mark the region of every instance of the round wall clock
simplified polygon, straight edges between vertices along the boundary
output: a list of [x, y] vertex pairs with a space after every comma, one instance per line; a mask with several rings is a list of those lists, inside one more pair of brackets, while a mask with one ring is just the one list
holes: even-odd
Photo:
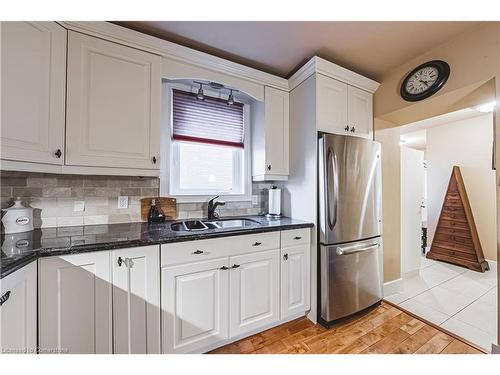
[[434, 60], [425, 63], [417, 67], [406, 76], [401, 86], [400, 93], [403, 99], [412, 102], [422, 100], [431, 96], [441, 89], [448, 79], [450, 72], [450, 66], [444, 61], [438, 60]]

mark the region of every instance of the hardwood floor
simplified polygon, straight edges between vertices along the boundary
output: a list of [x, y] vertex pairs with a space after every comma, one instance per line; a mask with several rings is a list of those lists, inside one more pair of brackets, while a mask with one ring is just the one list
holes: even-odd
[[305, 317], [287, 323], [214, 350], [209, 353], [213, 354], [331, 354], [335, 353], [346, 354], [381, 354], [385, 353], [400, 354], [481, 354], [479, 350], [409, 315], [395, 307], [382, 302], [382, 304], [363, 315], [355, 317], [340, 323], [328, 330], [319, 325], [313, 323]]

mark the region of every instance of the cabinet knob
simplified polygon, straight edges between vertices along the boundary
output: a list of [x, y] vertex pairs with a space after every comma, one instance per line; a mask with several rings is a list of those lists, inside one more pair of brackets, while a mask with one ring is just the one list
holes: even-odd
[[122, 257], [118, 257], [117, 262], [118, 266], [121, 267], [123, 263], [127, 268], [132, 268], [134, 264], [133, 260], [129, 258], [125, 258], [123, 259]]
[[287, 253], [283, 255], [283, 258], [286, 262], [288, 259], [288, 254]]
[[343, 129], [346, 131], [349, 131], [350, 129], [349, 125], [345, 125], [347, 126]]
[[118, 266], [121, 267], [123, 263], [123, 259], [120, 257], [118, 257], [117, 262]]
[[351, 132], [354, 133], [355, 133], [355, 129], [354, 125], [351, 129]]
[[152, 163], [155, 164], [156, 164], [157, 160], [156, 156], [153, 156], [152, 159]]
[[192, 253], [198, 255], [199, 254], [201, 254], [205, 253], [201, 250], [197, 250]]
[[271, 171], [272, 167], [270, 164], [267, 166], [268, 171]]
[[61, 149], [56, 149], [58, 150], [54, 153], [57, 158], [61, 158], [62, 154]]
[[240, 267], [240, 265], [235, 264], [230, 268], [235, 269]]
[[0, 306], [1, 306], [9, 299], [11, 292], [12, 291], [7, 291], [5, 294], [0, 297]]

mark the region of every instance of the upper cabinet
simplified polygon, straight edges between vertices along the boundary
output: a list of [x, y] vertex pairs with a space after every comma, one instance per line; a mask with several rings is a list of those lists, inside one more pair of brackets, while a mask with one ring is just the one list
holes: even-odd
[[66, 165], [81, 166], [150, 169], [159, 169], [160, 100], [161, 80], [161, 58], [153, 54], [75, 32], [70, 31], [68, 37], [67, 111], [66, 134]]
[[324, 132], [338, 134], [357, 136], [369, 139], [373, 139], [373, 95], [369, 92], [347, 84], [321, 74], [316, 74], [316, 81], [317, 113], [317, 129]]
[[2, 22], [0, 26], [1, 30], [1, 106], [0, 159], [62, 165], [64, 160], [65, 85], [66, 73], [66, 40], [67, 32], [64, 28], [53, 22]]
[[281, 90], [266, 86], [264, 93], [264, 102], [256, 102], [252, 107], [252, 146], [253, 181], [280, 180], [287, 180], [289, 172], [289, 93]]

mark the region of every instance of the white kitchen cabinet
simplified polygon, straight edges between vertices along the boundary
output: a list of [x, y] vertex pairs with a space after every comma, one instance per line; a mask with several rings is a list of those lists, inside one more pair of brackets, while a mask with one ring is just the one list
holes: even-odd
[[55, 22], [1, 22], [1, 105], [1, 109], [0, 159], [7, 160], [62, 165], [64, 160], [65, 99], [66, 71], [66, 49], [67, 31]]
[[26, 353], [31, 354], [36, 353], [37, 341], [37, 262], [35, 261], [0, 280], [0, 353]]
[[348, 123], [348, 86], [347, 84], [317, 73], [316, 77], [317, 117], [317, 127], [318, 131], [337, 134], [349, 134]]
[[80, 353], [112, 353], [112, 288], [110, 255], [108, 251], [43, 258], [39, 260], [39, 344], [41, 352]]
[[281, 249], [281, 319], [292, 317], [302, 312], [307, 311], [310, 307], [310, 244], [298, 246]]
[[162, 267], [161, 273], [162, 293], [162, 349], [164, 353], [176, 353], [197, 352], [208, 346], [221, 342], [228, 338], [228, 314], [229, 280], [228, 257], [182, 265], [166, 267]]
[[373, 95], [368, 92], [352, 86], [348, 86], [348, 122], [354, 135], [369, 139], [373, 139]]
[[252, 129], [253, 181], [279, 180], [287, 180], [289, 172], [289, 93], [270, 87], [265, 86], [265, 99], [263, 103], [257, 102], [252, 105]]
[[368, 92], [321, 74], [316, 74], [316, 93], [317, 127], [318, 131], [336, 134], [357, 136], [369, 139], [373, 139], [373, 95]]
[[69, 30], [68, 41], [66, 146], [66, 164], [72, 166], [103, 167], [149, 169], [159, 169], [160, 121], [161, 60], [160, 56]]
[[160, 354], [160, 284], [159, 245], [124, 249], [111, 251], [112, 267], [113, 295], [113, 323], [114, 353], [123, 354]]
[[280, 285], [280, 272], [279, 249], [270, 251], [260, 252], [230, 257], [229, 281], [230, 309], [230, 336], [235, 337], [279, 321], [280, 317], [279, 307]]

